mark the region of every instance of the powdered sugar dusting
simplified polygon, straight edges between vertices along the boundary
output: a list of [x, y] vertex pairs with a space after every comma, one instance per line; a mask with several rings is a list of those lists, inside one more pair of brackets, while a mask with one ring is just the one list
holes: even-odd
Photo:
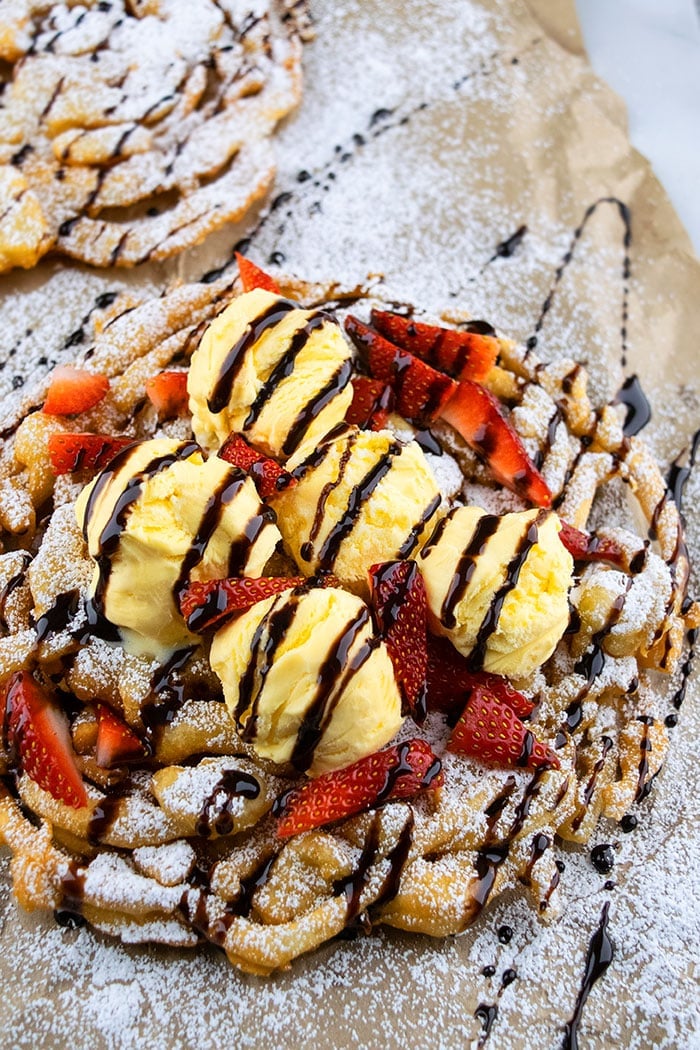
[[[588, 943], [608, 899], [614, 964], [592, 990], [580, 1030], [582, 1047], [697, 1047], [700, 1028], [694, 972], [700, 965], [700, 849], [697, 842], [700, 773], [692, 742], [700, 733], [697, 692], [689, 688], [666, 764], [649, 799], [634, 808], [640, 826], [628, 835], [613, 823], [600, 826], [596, 841], [612, 843], [616, 860], [612, 874], [598, 874], [585, 851], [563, 847], [562, 914], [548, 925], [525, 897], [501, 901], [461, 937], [439, 942], [383, 930], [351, 942], [336, 942], [265, 982], [240, 975], [212, 947], [190, 954], [157, 947], [125, 947], [88, 929], [69, 930], [18, 910], [0, 881], [0, 925], [3, 1032], [12, 1047], [57, 1046], [128, 1048], [220, 1047], [224, 1032], [239, 1046], [477, 1047], [483, 1027], [475, 1012], [481, 1003], [499, 1009], [486, 1045], [505, 1050], [559, 1047], [578, 992]], [[616, 172], [595, 147], [605, 101], [577, 59], [560, 54], [520, 5], [457, 0], [441, 5], [405, 4], [387, 32], [388, 5], [317, 3], [318, 39], [308, 53], [306, 101], [282, 135], [277, 190], [291, 194], [254, 236], [250, 255], [262, 262], [281, 251], [283, 267], [309, 278], [334, 276], [352, 286], [381, 269], [380, 295], [436, 311], [461, 305], [523, 341], [532, 335], [555, 273], [588, 204], [614, 189], [630, 197], [645, 175], [619, 134]], [[610, 398], [620, 384], [621, 232], [614, 208], [601, 207], [589, 224], [538, 336], [538, 355], [587, 361], [595, 401]], [[668, 266], [639, 223], [633, 243], [633, 297], [628, 336], [630, 360], [653, 394], [654, 425], [648, 434], [658, 458], [667, 463], [688, 443], [700, 396], [690, 382], [679, 392], [665, 362], [672, 349], [658, 326], [664, 298], [654, 290], [652, 266]], [[47, 270], [17, 283], [23, 294], [8, 301], [6, 345], [36, 374], [46, 370], [99, 292], [117, 287], [111, 275]], [[169, 859], [137, 849], [136, 861], [145, 876], [152, 862], [172, 875], [154, 900], [172, 902], [191, 847], [176, 841]], [[562, 125], [568, 129], [563, 149], [590, 152], [587, 183], [542, 170], [542, 160], [562, 148]], [[219, 235], [213, 246], [190, 253], [182, 272], [197, 276], [229, 254], [231, 235]], [[490, 511], [519, 510], [517, 498], [475, 484], [467, 495]], [[656, 595], [629, 593], [624, 609], [633, 630]], [[512, 256], [494, 256], [496, 246], [525, 222], [529, 229]], [[563, 476], [573, 451], [554, 442], [550, 471]], [[605, 670], [611, 681], [628, 682], [630, 660], [608, 659]], [[619, 521], [617, 505], [609, 496], [596, 511], [599, 522]], [[139, 291], [162, 284], [165, 268], [136, 278]], [[700, 502], [700, 470], [687, 484], [686, 506]], [[700, 549], [700, 523], [695, 515], [687, 524], [691, 550]], [[515, 932], [505, 945], [496, 933], [505, 923]], [[9, 363], [1, 378], [8, 393], [14, 385]]]

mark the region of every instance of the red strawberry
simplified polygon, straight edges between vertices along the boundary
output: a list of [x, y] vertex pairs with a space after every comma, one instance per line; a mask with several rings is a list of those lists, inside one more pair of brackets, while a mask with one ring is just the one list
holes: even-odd
[[180, 608], [190, 630], [199, 633], [237, 612], [242, 612], [251, 607], [256, 603], [290, 588], [298, 587], [307, 581], [304, 577], [278, 577], [244, 578], [240, 577], [207, 581], [191, 581], [180, 595]]
[[87, 433], [52, 433], [48, 440], [48, 450], [53, 474], [58, 475], [85, 470], [100, 470], [105, 467], [117, 452], [132, 442], [133, 438]]
[[457, 386], [455, 382], [418, 359], [408, 352], [396, 347], [382, 336], [350, 314], [345, 321], [345, 329], [366, 360], [368, 368], [372, 377], [390, 384], [395, 392], [397, 411], [406, 418], [432, 420], [440, 415], [442, 407], [454, 392]]
[[183, 371], [166, 370], [148, 379], [145, 387], [147, 396], [157, 410], [159, 419], [164, 420], [185, 416], [188, 412], [187, 373]]
[[493, 336], [484, 335], [474, 332], [457, 330], [416, 322], [412, 318], [391, 312], [372, 310], [372, 323], [379, 332], [393, 343], [417, 356], [455, 379], [467, 378], [477, 381], [483, 380], [495, 363], [499, 350], [498, 339]]
[[427, 623], [427, 603], [423, 579], [415, 562], [406, 560], [388, 562], [371, 566], [369, 573], [371, 598], [379, 628], [384, 638], [402, 694], [406, 713], [412, 714], [417, 722], [423, 722], [426, 712]]
[[254, 481], [262, 499], [266, 500], [280, 491], [296, 483], [295, 479], [274, 460], [255, 449], [242, 435], [233, 433], [226, 441], [219, 451], [219, 457], [245, 471]]
[[272, 277], [266, 273], [250, 260], [236, 251], [235, 255], [239, 270], [244, 292], [247, 292], [257, 288], [262, 289], [277, 294], [281, 294], [279, 287]]
[[53, 370], [47, 395], [42, 409], [44, 413], [61, 416], [79, 414], [92, 408], [104, 398], [109, 389], [109, 380], [106, 375], [92, 373], [86, 370], [69, 365], [59, 365]]
[[136, 733], [106, 704], [97, 704], [98, 731], [96, 749], [96, 761], [99, 766], [107, 769], [127, 763], [127, 762], [144, 758], [147, 753], [146, 748]]
[[442, 418], [457, 430], [479, 457], [485, 461], [498, 481], [537, 506], [546, 507], [551, 504], [552, 495], [544, 479], [531, 461], [517, 433], [502, 414], [498, 400], [485, 388], [469, 380], [465, 380], [456, 385], [452, 396], [442, 408], [440, 414]]
[[357, 374], [352, 381], [353, 399], [346, 413], [345, 420], [349, 423], [375, 431], [383, 429], [386, 425], [389, 413], [393, 410], [395, 399], [394, 393], [390, 386], [382, 381], [363, 376]]
[[552, 749], [538, 741], [532, 732], [522, 723], [509, 705], [485, 686], [477, 686], [472, 692], [447, 744], [449, 750], [476, 758], [488, 764], [504, 767], [551, 768], [560, 768], [559, 759]]
[[412, 797], [419, 791], [429, 788], [433, 790], [442, 787], [444, 780], [440, 762], [426, 742], [420, 739], [413, 739], [368, 756], [343, 769], [326, 773], [291, 790], [276, 800], [272, 811], [280, 819], [277, 829], [278, 834], [285, 837], [315, 828], [358, 813], [387, 801]]
[[599, 538], [594, 534], [581, 531], [563, 521], [559, 536], [560, 540], [576, 561], [607, 561], [622, 567], [625, 563], [625, 555], [621, 548], [612, 538]]
[[77, 767], [66, 717], [50, 693], [41, 686], [28, 671], [18, 671], [13, 674], [6, 685], [5, 702], [8, 744], [17, 751], [23, 771], [43, 789], [51, 794], [53, 798], [73, 808], [85, 807], [88, 802], [85, 786]]
[[429, 635], [427, 650], [427, 707], [449, 712], [462, 708], [465, 696], [477, 687], [486, 688], [511, 708], [520, 719], [528, 718], [534, 709], [535, 703], [514, 688], [506, 678], [483, 671], [475, 672], [470, 671], [467, 659], [460, 654], [448, 639]]

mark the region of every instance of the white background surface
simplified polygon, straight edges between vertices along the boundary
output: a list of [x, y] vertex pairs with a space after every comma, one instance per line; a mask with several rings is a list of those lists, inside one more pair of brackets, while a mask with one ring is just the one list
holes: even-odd
[[576, 4], [585, 42], [593, 67], [624, 99], [628, 107], [630, 136], [635, 147], [649, 159], [668, 193], [693, 242], [696, 252], [700, 255], [700, 6], [696, 0], [577, 0]]

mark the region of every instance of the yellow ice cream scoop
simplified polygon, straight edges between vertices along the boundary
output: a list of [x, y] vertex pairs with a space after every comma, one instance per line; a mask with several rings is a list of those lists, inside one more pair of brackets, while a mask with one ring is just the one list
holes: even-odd
[[554, 511], [536, 510], [494, 516], [477, 507], [456, 507], [440, 522], [422, 551], [419, 561], [426, 588], [432, 630], [449, 638], [462, 655], [469, 658], [474, 668], [514, 677], [527, 676], [550, 657], [569, 622], [568, 592], [572, 582], [573, 560], [559, 538], [560, 522]]
[[344, 585], [362, 595], [367, 594], [367, 571], [373, 563], [413, 556], [431, 531], [441, 500], [437, 484], [420, 446], [415, 441], [403, 442], [389, 431], [366, 431], [347, 424], [339, 424], [318, 443], [304, 445], [286, 466], [297, 482], [272, 500], [286, 545], [304, 574], [310, 575], [320, 570], [332, 571]]
[[195, 437], [206, 449], [219, 448], [232, 431], [242, 432], [260, 450], [284, 461], [303, 442], [315, 441], [343, 418], [352, 399], [351, 374], [351, 351], [337, 322], [327, 310], [303, 310], [298, 304], [265, 290], [255, 289], [236, 298], [209, 326], [192, 358], [188, 381], [189, 402]]
[[157, 438], [125, 447], [80, 495], [75, 513], [96, 564], [87, 611], [96, 626], [109, 629], [104, 620], [120, 630], [111, 634], [132, 651], [163, 659], [174, 650], [197, 642], [197, 637], [188, 631], [178, 608], [178, 594], [189, 579], [203, 580], [233, 575], [260, 576], [281, 538], [274, 522], [274, 513], [262, 505], [253, 482], [240, 470], [213, 456], [206, 461], [198, 444]]
[[402, 722], [400, 696], [385, 643], [374, 633], [370, 611], [359, 598], [341, 589], [304, 586], [261, 601], [218, 631], [212, 643], [210, 662], [222, 682], [227, 706], [241, 734], [261, 757], [292, 766], [313, 776], [348, 765], [382, 747], [395, 735]]

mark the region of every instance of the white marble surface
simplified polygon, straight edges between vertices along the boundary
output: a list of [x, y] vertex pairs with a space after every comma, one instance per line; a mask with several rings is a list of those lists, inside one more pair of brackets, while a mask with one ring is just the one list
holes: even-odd
[[696, 251], [700, 254], [700, 3], [696, 0], [575, 0], [586, 45], [593, 67], [622, 97], [628, 106], [630, 135], [634, 146], [650, 160], [691, 237]]

